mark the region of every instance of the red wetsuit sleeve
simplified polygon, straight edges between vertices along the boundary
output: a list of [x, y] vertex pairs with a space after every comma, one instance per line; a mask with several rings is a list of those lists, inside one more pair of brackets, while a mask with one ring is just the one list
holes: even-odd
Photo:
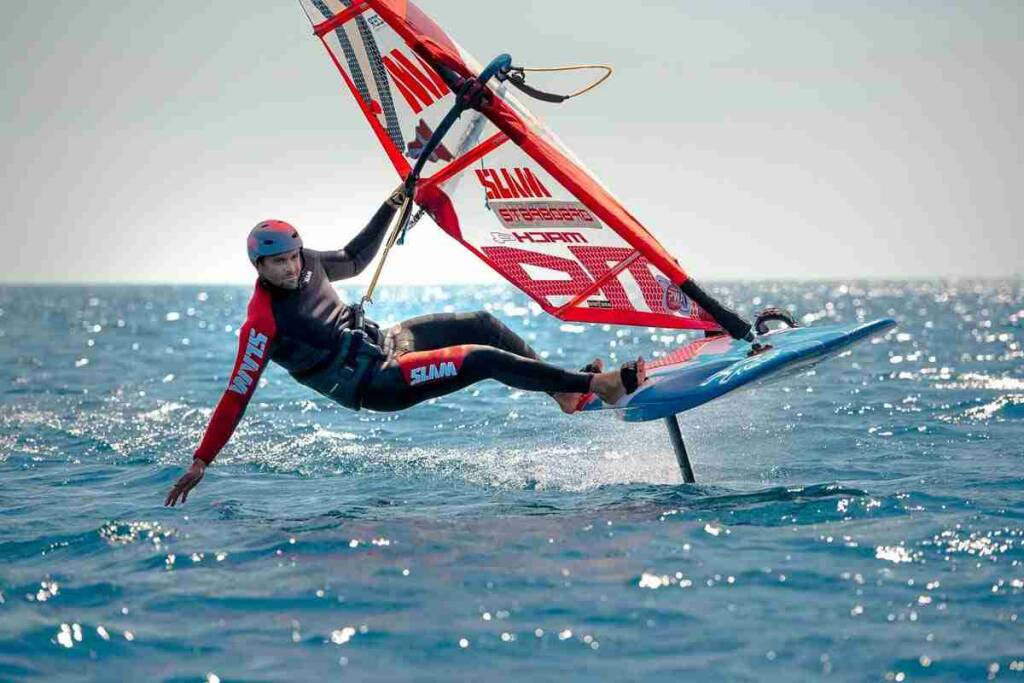
[[276, 326], [268, 292], [258, 282], [248, 308], [247, 318], [239, 333], [239, 348], [227, 388], [212, 415], [204, 436], [194, 456], [210, 464], [230, 438], [246, 409], [270, 356], [270, 347], [276, 333]]

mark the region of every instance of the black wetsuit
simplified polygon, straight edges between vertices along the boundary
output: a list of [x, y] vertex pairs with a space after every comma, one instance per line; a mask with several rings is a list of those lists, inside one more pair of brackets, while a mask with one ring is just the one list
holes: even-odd
[[225, 445], [242, 416], [269, 359], [284, 367], [297, 381], [350, 408], [389, 411], [403, 409], [431, 398], [449, 393], [489, 377], [523, 390], [582, 393], [589, 391], [591, 374], [563, 370], [539, 360], [531, 347], [488, 312], [421, 316], [401, 323], [382, 334], [377, 325], [368, 319], [356, 330], [354, 309], [342, 302], [330, 282], [356, 276], [374, 259], [395, 209], [385, 203], [366, 226], [344, 249], [332, 252], [302, 251], [303, 264], [297, 290], [280, 289], [261, 280], [256, 284], [239, 337], [239, 349], [228, 386], [217, 407], [195, 456], [210, 463]]
[[362, 392], [362, 406], [375, 410], [386, 411], [401, 410], [427, 399], [447, 394], [484, 379], [495, 379], [514, 388], [532, 391], [585, 393], [589, 391], [591, 374], [567, 371], [541, 361], [528, 344], [489, 312], [481, 311], [473, 313], [444, 313], [421, 316], [400, 323], [387, 331], [384, 342], [385, 360], [371, 375]]

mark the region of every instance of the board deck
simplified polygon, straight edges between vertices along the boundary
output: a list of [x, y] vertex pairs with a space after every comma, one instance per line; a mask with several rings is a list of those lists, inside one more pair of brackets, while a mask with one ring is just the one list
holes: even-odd
[[733, 391], [774, 380], [802, 370], [842, 352], [854, 344], [887, 331], [897, 325], [892, 319], [880, 319], [868, 323], [825, 325], [774, 330], [757, 338], [761, 343], [770, 344], [773, 348], [753, 356], [748, 355], [751, 347], [749, 343], [724, 336], [697, 340], [648, 364], [648, 381], [635, 392], [613, 405], [605, 404], [595, 397], [584, 410], [614, 410], [618, 417], [626, 421], [644, 421], [662, 418], [689, 410]]

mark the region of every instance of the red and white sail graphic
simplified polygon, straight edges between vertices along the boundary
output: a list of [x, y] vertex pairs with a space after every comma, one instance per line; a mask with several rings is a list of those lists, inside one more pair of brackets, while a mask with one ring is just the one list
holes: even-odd
[[[670, 254], [536, 117], [508, 91], [505, 83], [492, 82], [487, 86], [493, 95], [480, 111], [466, 112], [446, 136], [443, 150], [430, 156], [414, 198], [442, 229], [555, 316], [568, 321], [714, 330], [719, 325], [678, 289], [689, 277]], [[431, 19], [409, 0], [300, 0], [315, 29], [399, 176], [406, 177], [423, 146], [425, 131], [434, 131], [456, 99], [439, 74], [446, 69], [466, 79], [478, 75], [483, 68]]]

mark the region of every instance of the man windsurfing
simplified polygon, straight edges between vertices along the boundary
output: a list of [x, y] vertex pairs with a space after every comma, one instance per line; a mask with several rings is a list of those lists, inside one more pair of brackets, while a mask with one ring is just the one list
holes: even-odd
[[364, 228], [340, 251], [315, 251], [305, 248], [296, 230], [284, 221], [265, 220], [252, 229], [247, 242], [249, 258], [259, 275], [239, 337], [239, 348], [229, 383], [214, 412], [188, 471], [176, 482], [166, 497], [165, 506], [183, 502], [236, 429], [269, 360], [283, 366], [296, 381], [352, 410], [397, 411], [458, 390], [484, 379], [494, 379], [519, 390], [548, 392], [565, 413], [576, 412], [594, 394], [609, 404], [636, 390], [646, 377], [642, 358], [606, 373], [598, 359], [576, 373], [543, 362], [525, 341], [488, 312], [431, 314], [410, 319], [383, 331], [370, 320], [359, 321], [355, 309], [341, 301], [331, 283], [356, 276], [374, 259], [394, 214], [406, 198], [401, 187], [387, 199]]

